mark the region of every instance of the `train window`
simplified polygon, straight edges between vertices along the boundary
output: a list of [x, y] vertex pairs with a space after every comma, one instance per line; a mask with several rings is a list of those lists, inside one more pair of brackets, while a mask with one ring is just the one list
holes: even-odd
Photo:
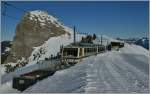
[[85, 53], [88, 53], [88, 48], [85, 48]]
[[64, 56], [75, 56], [76, 57], [78, 53], [78, 48], [65, 48], [63, 54], [64, 52]]

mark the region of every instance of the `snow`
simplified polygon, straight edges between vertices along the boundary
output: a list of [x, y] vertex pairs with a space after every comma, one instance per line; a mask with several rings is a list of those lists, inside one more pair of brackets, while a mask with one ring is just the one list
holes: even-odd
[[6, 70], [4, 66], [4, 65], [1, 64], [0, 68], [0, 72], [1, 74], [0, 75], [2, 75], [6, 73], [5, 70]]
[[62, 24], [61, 23], [57, 18], [53, 16], [48, 14], [48, 12], [39, 10], [36, 10], [28, 12], [30, 13], [30, 15], [29, 19], [32, 21], [38, 22], [37, 21], [39, 22], [41, 26], [47, 25], [47, 21], [49, 23], [54, 23], [52, 24], [56, 25], [56, 27], [60, 27], [60, 26], [66, 29], [68, 29]]
[[30, 13], [30, 15], [29, 19], [33, 21], [39, 21], [42, 26], [46, 25], [47, 24], [45, 23], [50, 21], [52, 23], [56, 23], [60, 25], [57, 18], [54, 17], [48, 14], [48, 12], [39, 10], [36, 10], [28, 12]]
[[[62, 27], [66, 32], [66, 33], [60, 36], [55, 37], [51, 37], [46, 41], [45, 42], [45, 43], [40, 46], [36, 47], [33, 47], [33, 49], [34, 49], [29, 58], [29, 62], [27, 63], [30, 63], [25, 66], [25, 67], [35, 64], [39, 61], [44, 60], [46, 59], [44, 58], [48, 58], [52, 55], [50, 54], [55, 55], [57, 55], [58, 51], [59, 53], [60, 47], [60, 46], [64, 46], [69, 44], [73, 42], [73, 31], [72, 29], [68, 27], [63, 25], [58, 19], [50, 15], [46, 12], [44, 11], [37, 10], [33, 11], [29, 11], [30, 15], [29, 19], [35, 21], [39, 21], [42, 26], [45, 24], [47, 23], [45, 22], [50, 22], [54, 24], [59, 27]], [[79, 41], [81, 40], [82, 36], [86, 36], [83, 34], [76, 34], [76, 40]], [[24, 59], [26, 58], [21, 58], [21, 60], [18, 60], [16, 64], [15, 62], [15, 65], [20, 62], [20, 63], [27, 60]], [[34, 55], [40, 55], [39, 59], [38, 56], [34, 61]], [[2, 74], [5, 74], [5, 69], [3, 65], [2, 68], [3, 66]], [[43, 53], [40, 53], [40, 51], [42, 48]], [[55, 33], [51, 32], [49, 33], [53, 34]]]
[[5, 65], [11, 65], [12, 67], [16, 66], [17, 63], [10, 62], [6, 64], [2, 64]]
[[[79, 63], [72, 67], [68, 69], [57, 71], [53, 76], [49, 77], [44, 80], [39, 82], [25, 90], [24, 93], [38, 93], [36, 92], [43, 93], [129, 93], [133, 92], [140, 93], [148, 93], [149, 91], [149, 85], [148, 87], [149, 79], [149, 67], [148, 59], [149, 55], [144, 54], [145, 50], [135, 45], [126, 45], [124, 49], [123, 47], [120, 51], [113, 51], [100, 54], [83, 59], [81, 63]], [[140, 60], [142, 56], [143, 60]], [[129, 51], [128, 50], [130, 51], [126, 53], [125, 51]], [[135, 52], [135, 51], [140, 51], [136, 53]]]
[[129, 54], [141, 54], [147, 56], [149, 56], [149, 51], [146, 49], [140, 46], [132, 44], [130, 45], [127, 43], [126, 43], [124, 48], [120, 49], [121, 51], [121, 52]]
[[[140, 47], [141, 46], [125, 44], [125, 47], [120, 49], [120, 51], [110, 51], [93, 56], [85, 58], [79, 63], [67, 69], [58, 71], [52, 76], [49, 77], [43, 80], [38, 82], [34, 85], [25, 90], [24, 93], [148, 93], [149, 91], [149, 84], [148, 86], [149, 80], [149, 64], [148, 60], [149, 57], [148, 50], [145, 49]], [[0, 87], [0, 92], [19, 92], [11, 87], [13, 82], [9, 82]]]
[[9, 52], [11, 49], [12, 48], [6, 47], [5, 52]]
[[19, 93], [21, 92], [17, 90], [12, 88], [12, 82], [8, 82], [8, 83], [1, 85], [0, 86], [0, 93]]
[[[56, 37], [52, 37], [45, 42], [44, 44], [38, 47], [34, 47], [34, 50], [29, 58], [29, 64], [27, 66], [35, 64], [37, 61], [41, 60], [45, 60], [45, 58], [49, 58], [51, 55], [51, 54], [55, 56], [56, 55], [58, 54], [56, 53], [60, 51], [60, 46], [63, 45], [63, 46], [68, 45], [73, 42], [73, 33], [71, 33], [71, 35], [66, 34]], [[34, 59], [34, 54], [40, 53], [39, 52], [40, 49], [43, 49], [45, 53], [46, 54], [41, 54], [41, 57], [35, 60]], [[76, 37], [77, 37], [76, 40], [79, 41], [81, 40], [82, 36], [83, 36], [85, 35], [77, 34]]]
[[[28, 12], [30, 13], [30, 15], [29, 19], [31, 20], [35, 20], [34, 21], [38, 20], [42, 26], [45, 24], [47, 23], [45, 22], [50, 22], [56, 25], [56, 27], [62, 27], [67, 33], [60, 36], [54, 37], [49, 38], [46, 42], [45, 40], [45, 43], [40, 46], [36, 47], [33, 47], [34, 50], [33, 51], [30, 57], [29, 58], [29, 64], [26, 65], [29, 66], [34, 64], [41, 60], [45, 60], [45, 58], [49, 58], [52, 55], [57, 55], [58, 51], [59, 53], [60, 47], [61, 46], [63, 45], [64, 46], [69, 44], [73, 42], [73, 31], [72, 29], [68, 27], [63, 25], [59, 20], [51, 15], [48, 14], [48, 12], [39, 10], [34, 10], [36, 11], [32, 11]], [[82, 34], [76, 34], [76, 37], [77, 35], [76, 41], [80, 41], [82, 37], [82, 36], [86, 36]], [[34, 60], [35, 55], [38, 55], [36, 54], [40, 54], [40, 57], [35, 59]], [[41, 54], [40, 52], [41, 48], [44, 54]], [[53, 34], [52, 31], [51, 34]]]

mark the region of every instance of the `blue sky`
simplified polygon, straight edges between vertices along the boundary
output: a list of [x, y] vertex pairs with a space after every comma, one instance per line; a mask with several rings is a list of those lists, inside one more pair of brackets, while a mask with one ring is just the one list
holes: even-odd
[[[74, 1], [69, 2], [59, 1], [48, 2], [27, 1], [22, 2], [16, 1], [9, 1], [8, 3], [12, 4], [19, 8], [23, 9], [27, 11], [36, 10], [47, 10], [50, 14], [55, 16], [61, 20], [65, 25], [71, 27], [75, 25], [77, 28], [78, 32], [89, 33], [104, 34], [109, 36], [112, 37], [131, 38], [142, 37], [148, 36], [149, 32], [149, 17], [148, 2], [144, 1], [133, 1], [135, 2], [127, 1], [106, 1], [108, 2], [101, 1], [97, 1], [83, 2], [79, 1], [73, 2]], [[1, 39], [4, 40], [12, 40], [14, 36], [15, 32], [16, 26], [20, 21], [22, 17], [24, 14], [24, 12], [12, 7], [8, 6], [7, 5], [4, 9], [4, 5], [2, 3], [1, 9], [2, 13], [6, 8], [6, 14], [11, 16], [15, 18], [15, 19], [9, 18], [11, 17], [1, 16], [2, 21], [1, 24]]]

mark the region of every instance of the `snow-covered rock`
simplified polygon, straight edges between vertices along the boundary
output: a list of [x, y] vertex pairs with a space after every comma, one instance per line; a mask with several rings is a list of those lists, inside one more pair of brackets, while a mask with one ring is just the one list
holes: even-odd
[[[51, 15], [48, 14], [48, 12], [37, 10], [33, 11], [26, 12], [22, 19], [18, 24], [16, 28], [16, 33], [12, 43], [12, 47], [9, 55], [5, 62], [6, 63], [12, 62], [15, 63], [20, 62], [24, 57], [24, 61], [29, 61], [29, 63], [34, 64], [39, 60], [42, 60], [51, 55], [51, 54], [56, 55], [59, 50], [59, 49], [62, 44], [65, 45], [66, 45], [72, 42], [73, 40], [73, 30], [70, 28], [66, 26], [55, 17]], [[41, 57], [39, 59], [33, 60], [33, 56], [31, 56], [36, 54], [40, 54]], [[40, 51], [41, 50], [44, 52], [40, 53]], [[79, 37], [81, 35], [80, 33]], [[9, 50], [11, 49], [6, 49]]]

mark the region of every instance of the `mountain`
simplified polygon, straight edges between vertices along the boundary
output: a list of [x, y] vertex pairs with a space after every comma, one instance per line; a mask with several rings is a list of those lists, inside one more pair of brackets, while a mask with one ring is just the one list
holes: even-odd
[[[18, 25], [17, 24], [15, 36], [12, 42], [12, 45], [10, 53], [7, 58], [5, 62], [6, 65], [3, 65], [9, 67], [8, 73], [10, 70], [14, 70], [15, 68], [27, 66], [38, 63], [41, 60], [45, 60], [45, 58], [50, 58], [51, 55], [56, 56], [58, 53], [62, 45], [64, 46], [69, 44], [73, 42], [73, 30], [70, 28], [66, 26], [55, 17], [51, 15], [50, 15], [45, 11], [36, 10], [34, 11], [30, 11], [26, 13], [25, 14], [20, 22]], [[80, 41], [82, 36], [85, 36], [82, 34], [76, 33], [76, 41]], [[11, 67], [9, 66], [15, 66], [13, 67], [9, 68]]]
[[1, 44], [1, 64], [5, 63], [4, 62], [7, 58], [10, 53], [12, 42], [10, 41], [2, 41]]
[[18, 24], [16, 28], [16, 31], [15, 36], [12, 42], [12, 49], [9, 56], [8, 57], [6, 61], [7, 63], [10, 62], [16, 63], [19, 60], [23, 59], [27, 59], [31, 54], [34, 48], [32, 47], [36, 47], [41, 45], [50, 38], [53, 37], [55, 37], [66, 34], [69, 36], [70, 35], [70, 31], [68, 31], [64, 25], [56, 18], [50, 15], [45, 11], [36, 10], [34, 11], [30, 11], [26, 13], [25, 14], [22, 19]]
[[140, 39], [135, 42], [136, 45], [139, 45], [147, 49], [149, 49], [149, 39], [145, 37], [144, 37]]

